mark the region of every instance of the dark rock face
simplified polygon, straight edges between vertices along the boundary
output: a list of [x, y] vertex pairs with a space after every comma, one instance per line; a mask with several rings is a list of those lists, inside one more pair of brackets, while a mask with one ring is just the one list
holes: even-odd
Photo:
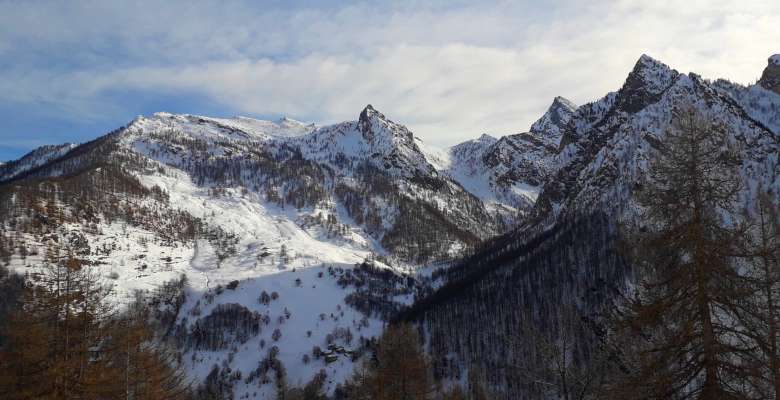
[[561, 140], [561, 137], [569, 121], [576, 111], [577, 106], [569, 100], [559, 96], [555, 99], [544, 115], [531, 126], [530, 131], [537, 137], [557, 147]]
[[371, 104], [368, 104], [360, 114], [358, 122], [359, 128], [365, 138], [369, 140], [373, 138], [373, 134], [371, 130], [371, 121], [372, 117], [375, 118], [385, 119], [383, 115], [375, 110]]
[[761, 79], [759, 80], [759, 84], [766, 89], [774, 92], [780, 94], [780, 54], [776, 54], [768, 59], [768, 65], [764, 70]]
[[395, 123], [387, 119], [384, 114], [378, 111], [369, 103], [359, 115], [358, 126], [364, 138], [370, 142], [383, 133], [377, 131], [385, 131], [392, 136], [396, 137], [399, 141], [409, 146], [416, 148], [413, 135], [406, 127]]
[[670, 68], [666, 65], [646, 55], [642, 55], [629, 75], [624, 85], [619, 92], [619, 100], [617, 105], [620, 110], [630, 113], [634, 113], [639, 111], [648, 105], [657, 101], [661, 93], [671, 86], [679, 74], [677, 71]]
[[540, 186], [550, 173], [551, 165], [545, 161], [556, 151], [555, 146], [542, 140], [530, 133], [520, 133], [503, 137], [484, 154], [482, 161], [490, 169], [496, 171], [496, 180], [508, 186], [520, 182], [535, 186]]

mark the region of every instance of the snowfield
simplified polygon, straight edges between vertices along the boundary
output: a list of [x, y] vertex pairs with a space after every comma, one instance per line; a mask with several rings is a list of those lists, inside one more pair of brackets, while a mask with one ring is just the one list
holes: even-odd
[[[114, 291], [113, 297], [119, 307], [133, 300], [135, 291], [152, 291], [162, 283], [187, 276], [186, 300], [179, 315], [179, 321], [190, 327], [201, 316], [207, 316], [219, 304], [239, 304], [270, 319], [271, 323], [245, 343], [237, 343], [222, 351], [191, 350], [184, 353], [184, 359], [195, 382], [202, 382], [214, 366], [227, 367], [247, 377], [273, 345], [279, 348], [278, 358], [286, 368], [288, 384], [303, 385], [322, 369], [327, 373], [326, 388], [330, 393], [352, 373], [355, 364], [350, 357], [341, 354], [336, 362], [328, 363], [311, 355], [314, 346], [327, 350], [327, 337], [339, 328], [349, 329], [354, 336], [353, 347], [362, 339], [378, 337], [384, 322], [364, 315], [346, 304], [343, 298], [352, 291], [337, 284], [338, 275], [332, 275], [328, 269], [350, 269], [365, 260], [372, 251], [381, 251], [380, 247], [357, 227], [352, 227], [346, 235], [331, 236], [320, 226], [302, 227], [302, 217], [329, 210], [304, 211], [267, 204], [254, 193], [242, 194], [232, 190], [218, 197], [209, 196], [208, 189], [194, 185], [186, 174], [172, 168], [164, 168], [166, 175], [140, 175], [140, 180], [148, 187], [158, 186], [170, 194], [170, 204], [237, 235], [236, 254], [221, 260], [209, 240], [200, 239], [191, 244], [163, 242], [152, 232], [121, 223], [100, 226], [100, 232], [90, 232], [77, 225], [62, 226], [63, 232], [84, 234], [93, 253], [85, 258], [97, 264], [93, 268]], [[240, 380], [234, 383], [236, 398], [276, 398], [274, 384], [245, 384]], [[43, 261], [45, 243], [38, 243], [39, 253], [24, 260], [15, 256], [10, 267], [20, 273], [40, 272], [29, 267]], [[278, 298], [266, 306], [257, 301], [263, 291], [278, 293]], [[271, 336], [275, 329], [280, 329], [281, 337], [274, 341]], [[224, 289], [233, 281], [240, 282], [235, 289]], [[102, 255], [99, 249], [111, 248], [110, 256]], [[352, 348], [342, 340], [335, 340], [336, 345]], [[312, 358], [307, 364], [302, 361], [304, 353]]]
[[[185, 353], [185, 358], [197, 381], [203, 381], [214, 365], [226, 366], [247, 376], [258, 367], [258, 362], [273, 345], [279, 348], [278, 358], [287, 369], [289, 385], [303, 385], [309, 381], [323, 368], [327, 374], [326, 389], [330, 393], [352, 373], [354, 364], [350, 357], [340, 356], [337, 362], [326, 364], [322, 359], [314, 360], [311, 351], [315, 345], [327, 349], [326, 337], [338, 328], [348, 328], [354, 333], [356, 343], [359, 337], [374, 338], [382, 332], [382, 321], [365, 316], [344, 303], [344, 298], [349, 292], [336, 284], [336, 277], [328, 274], [328, 267], [349, 269], [365, 260], [372, 251], [381, 251], [380, 247], [358, 227], [352, 227], [347, 235], [330, 237], [321, 227], [304, 227], [299, 224], [303, 217], [330, 210], [297, 210], [291, 207], [283, 209], [273, 204], [268, 204], [251, 192], [244, 195], [230, 190], [224, 195], [213, 199], [205, 189], [195, 186], [178, 171], [170, 171], [172, 176], [141, 176], [142, 182], [149, 187], [158, 186], [170, 194], [172, 204], [205, 220], [209, 224], [219, 226], [238, 235], [237, 254], [220, 261], [208, 240], [198, 240], [190, 251], [189, 265], [183, 270], [189, 282], [187, 301], [180, 314], [181, 319], [188, 318], [191, 326], [195, 309], [198, 315], [209, 315], [216, 305], [236, 303], [270, 317], [271, 325], [263, 328], [261, 334], [244, 343], [223, 351], [196, 350]], [[273, 399], [276, 395], [274, 385], [242, 384], [240, 380], [234, 387], [236, 398], [251, 397]], [[265, 307], [257, 299], [263, 291], [279, 293], [279, 298]], [[235, 290], [223, 290], [209, 303], [204, 299], [237, 279], [240, 283]], [[275, 342], [271, 337], [274, 328], [280, 330], [281, 338]], [[304, 353], [313, 358], [308, 364], [302, 361]], [[286, 310], [291, 316], [279, 322]], [[283, 246], [288, 257], [281, 257]], [[339, 220], [349, 219], [344, 215], [338, 215]], [[300, 286], [296, 285], [296, 279], [300, 279]]]

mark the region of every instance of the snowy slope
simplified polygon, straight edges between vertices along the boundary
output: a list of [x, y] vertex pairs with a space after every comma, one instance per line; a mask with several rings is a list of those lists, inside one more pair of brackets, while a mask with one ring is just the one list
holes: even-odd
[[0, 182], [13, 178], [25, 172], [47, 163], [52, 160], [62, 156], [72, 149], [77, 146], [76, 144], [66, 143], [59, 145], [46, 145], [35, 149], [19, 159], [5, 163], [0, 163]]
[[[23, 236], [28, 255], [12, 254], [10, 264], [18, 273], [36, 272], [54, 236], [57, 243], [70, 243], [74, 237], [80, 245], [78, 256], [115, 289], [114, 298], [119, 305], [132, 300], [137, 290], [153, 293], [163, 283], [186, 277], [186, 300], [177, 311], [176, 340], [196, 381], [204, 381], [217, 365], [221, 372], [227, 371], [235, 394], [274, 398], [274, 371], [262, 371], [269, 349], [276, 345], [280, 351], [273, 357], [284, 365], [289, 384], [304, 384], [322, 369], [326, 372], [329, 393], [350, 374], [369, 340], [380, 333], [387, 310], [407, 304], [424, 285], [407, 287], [406, 275], [421, 265], [409, 255], [429, 254], [432, 258], [453, 256], [466, 245], [501, 232], [482, 202], [428, 162], [420, 141], [410, 131], [368, 106], [357, 120], [319, 128], [287, 119], [273, 122], [243, 118], [225, 119], [163, 113], [139, 117], [123, 128], [63, 158], [45, 162], [48, 153], [37, 156], [39, 167], [32, 178], [72, 176], [104, 189], [92, 192], [102, 206], [117, 200], [134, 215], [99, 215], [84, 220], [85, 203], [70, 203], [71, 195], [63, 193], [57, 207], [64, 207], [68, 222], [38, 233], [22, 208], [9, 210], [27, 231]], [[258, 330], [245, 338], [233, 337], [217, 349], [192, 344], [219, 315], [220, 305], [259, 318]], [[397, 277], [383, 283], [389, 290], [373, 294], [357, 283], [371, 278], [353, 267], [377, 256], [384, 260], [372, 262]], [[329, 363], [311, 353], [315, 345], [326, 351], [330, 341], [355, 355], [337, 353], [338, 360]], [[197, 228], [191, 235], [169, 236], [179, 219]], [[263, 290], [280, 296], [267, 306], [257, 301]], [[384, 309], [365, 309], [365, 297], [376, 297]], [[118, 167], [110, 176], [100, 173], [106, 163]], [[22, 186], [5, 193], [13, 204], [15, 191], [29, 190]], [[426, 232], [411, 225], [424, 218]], [[3, 234], [13, 234], [5, 216]], [[69, 190], [67, 181], [52, 190]], [[225, 289], [237, 280], [238, 288]], [[277, 328], [281, 338], [271, 338]], [[140, 194], [145, 189], [156, 196]], [[129, 183], [117, 186], [117, 179]]]
[[130, 124], [148, 130], [161, 129], [162, 127], [175, 128], [186, 132], [191, 135], [196, 132], [207, 132], [217, 135], [221, 132], [227, 135], [239, 135], [247, 139], [264, 140], [276, 137], [283, 138], [301, 136], [310, 133], [316, 129], [315, 124], [307, 124], [284, 116], [277, 121], [269, 121], [240, 116], [232, 118], [215, 118], [203, 116], [184, 114], [175, 114], [159, 112], [148, 118], [140, 116]]
[[212, 118], [210, 119], [229, 127], [252, 133], [259, 136], [264, 135], [275, 137], [292, 137], [306, 135], [316, 129], [315, 124], [307, 124], [284, 116], [277, 121], [271, 121], [261, 120], [239, 116], [231, 119], [224, 119]]

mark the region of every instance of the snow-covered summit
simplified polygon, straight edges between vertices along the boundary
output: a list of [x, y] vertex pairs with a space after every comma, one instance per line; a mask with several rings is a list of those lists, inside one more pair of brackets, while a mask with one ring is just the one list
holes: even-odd
[[[434, 176], [438, 173], [432, 163], [438, 164], [438, 160], [429, 160], [411, 131], [405, 126], [391, 120], [368, 104], [360, 113], [357, 120], [320, 127], [311, 134], [297, 139], [302, 152], [307, 158], [327, 163], [337, 170], [343, 170], [343, 160], [361, 163], [367, 163], [395, 177]], [[349, 170], [343, 172], [349, 175]]]
[[539, 138], [557, 147], [559, 144], [565, 128], [575, 111], [577, 107], [574, 103], [567, 99], [560, 96], [556, 96], [544, 115], [531, 126], [530, 132]]
[[475, 140], [481, 143], [485, 143], [490, 144], [494, 143], [499, 140], [495, 137], [489, 134], [485, 133], [482, 134]]
[[646, 86], [646, 90], [655, 93], [662, 91], [671, 84], [673, 79], [679, 74], [678, 72], [662, 62], [647, 55], [643, 54], [638, 60], [633, 69], [631, 74], [636, 74]]
[[658, 96], [673, 84], [676, 79], [680, 76], [680, 73], [661, 62], [647, 55], [643, 54], [638, 60], [618, 93], [616, 106], [620, 109], [626, 112], [633, 113], [638, 111], [655, 101]]
[[459, 158], [464, 157], [470, 157], [477, 153], [485, 150], [485, 149], [499, 141], [499, 139], [489, 134], [485, 133], [474, 139], [468, 140], [453, 146], [449, 149], [449, 152]]
[[363, 136], [367, 141], [376, 143], [381, 142], [391, 145], [396, 145], [400, 144], [408, 146], [415, 146], [413, 133], [404, 126], [396, 123], [388, 119], [385, 115], [378, 111], [369, 103], [360, 113], [358, 121], [358, 126]]
[[128, 130], [139, 132], [174, 131], [186, 134], [197, 138], [204, 139], [208, 138], [216, 140], [223, 139], [240, 139], [267, 140], [273, 138], [298, 137], [311, 133], [316, 129], [316, 125], [309, 124], [285, 117], [281, 118], [277, 121], [270, 121], [241, 116], [230, 118], [218, 118], [187, 114], [175, 114], [164, 112], [158, 112], [148, 116], [139, 116], [128, 125]]
[[575, 111], [577, 107], [575, 103], [574, 103], [570, 100], [564, 97], [560, 96], [556, 96], [553, 101], [553, 105], [567, 109], [571, 111]]
[[479, 197], [495, 212], [502, 214], [511, 224], [531, 208], [538, 194], [538, 186], [552, 170], [551, 161], [555, 153], [556, 147], [551, 141], [539, 139], [548, 131], [540, 131], [539, 135], [532, 133], [523, 133], [504, 136], [498, 139], [488, 135], [483, 135], [478, 138], [464, 142], [449, 148], [449, 163], [445, 172], [472, 193]]

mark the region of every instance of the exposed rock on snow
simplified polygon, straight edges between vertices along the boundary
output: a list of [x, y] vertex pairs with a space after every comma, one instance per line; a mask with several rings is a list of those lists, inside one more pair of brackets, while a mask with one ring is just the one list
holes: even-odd
[[776, 93], [780, 94], [780, 54], [775, 54], [768, 59], [768, 65], [764, 70], [758, 83], [763, 87]]
[[540, 139], [547, 141], [556, 147], [559, 145], [563, 132], [575, 111], [577, 107], [571, 101], [559, 96], [555, 98], [545, 114], [530, 127], [530, 132]]

